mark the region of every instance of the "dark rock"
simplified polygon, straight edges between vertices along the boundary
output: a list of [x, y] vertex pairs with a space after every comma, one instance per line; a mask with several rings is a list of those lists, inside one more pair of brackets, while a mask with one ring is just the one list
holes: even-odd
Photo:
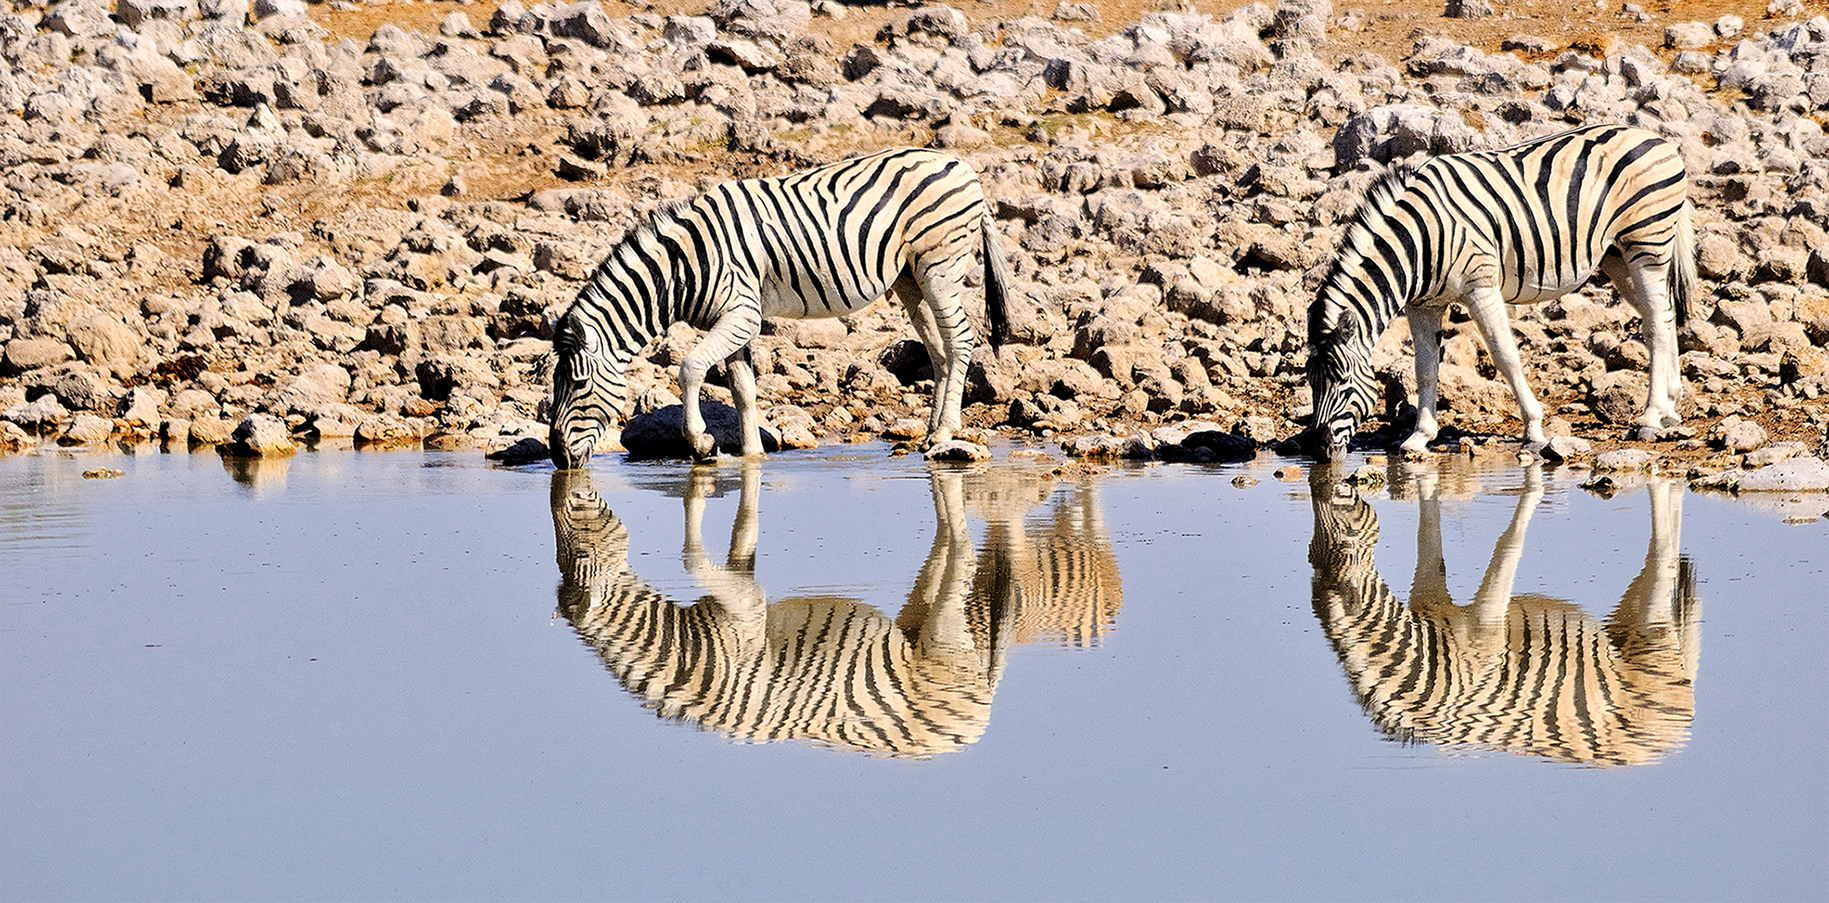
[[508, 447], [484, 455], [486, 459], [510, 466], [517, 466], [549, 460], [551, 456], [550, 451], [544, 442], [536, 438], [529, 437], [521, 439]]
[[[683, 435], [684, 411], [681, 405], [673, 404], [632, 417], [622, 431], [621, 441], [630, 459], [689, 458], [693, 455]], [[700, 411], [706, 423], [706, 431], [715, 439], [719, 453], [741, 454], [741, 437], [739, 432], [737, 412], [733, 406], [701, 398]], [[780, 445], [772, 432], [763, 427], [761, 437], [765, 452], [777, 451]]]

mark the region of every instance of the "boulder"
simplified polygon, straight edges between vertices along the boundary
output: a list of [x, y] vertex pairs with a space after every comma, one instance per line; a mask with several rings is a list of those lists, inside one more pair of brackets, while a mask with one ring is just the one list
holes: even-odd
[[117, 404], [114, 413], [115, 417], [130, 423], [148, 427], [160, 423], [161, 410], [166, 400], [166, 393], [156, 387], [146, 386], [139, 386], [129, 389]]
[[59, 445], [94, 445], [106, 442], [113, 433], [113, 420], [89, 413], [78, 413], [69, 426], [57, 440]]
[[274, 412], [283, 415], [295, 413], [303, 414], [311, 412], [330, 404], [345, 401], [351, 384], [351, 374], [338, 364], [324, 363], [309, 368], [288, 383], [267, 406]]
[[75, 357], [75, 353], [68, 343], [58, 338], [40, 336], [15, 338], [5, 344], [4, 355], [0, 359], [0, 373], [17, 374], [69, 361]]
[[219, 452], [226, 457], [282, 457], [295, 453], [297, 448], [284, 421], [270, 415], [252, 414], [244, 418], [235, 428], [229, 437], [229, 441], [218, 448]]
[[1651, 470], [1655, 466], [1656, 456], [1652, 453], [1642, 449], [1616, 449], [1595, 456], [1593, 467], [1596, 472], [1639, 472]]
[[18, 425], [10, 421], [0, 420], [0, 454], [15, 454], [23, 452], [35, 447], [36, 442], [31, 435]]

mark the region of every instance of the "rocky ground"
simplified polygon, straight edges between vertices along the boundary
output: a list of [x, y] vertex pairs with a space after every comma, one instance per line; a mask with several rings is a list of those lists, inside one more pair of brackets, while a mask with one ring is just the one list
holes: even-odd
[[[1362, 187], [1396, 157], [1501, 146], [1587, 122], [1626, 122], [1659, 131], [1680, 146], [1693, 174], [1703, 291], [1682, 336], [1687, 435], [1647, 446], [1621, 440], [1644, 395], [1644, 353], [1631, 312], [1598, 287], [1520, 313], [1520, 345], [1567, 457], [1632, 447], [1722, 470], [1745, 455], [1823, 454], [1829, 355], [1829, 19], [1823, 2], [1562, 4], [1465, 0], [1332, 6], [1324, 0], [1157, 9], [1128, 1], [877, 6], [795, 0], [672, 2], [307, 4], [298, 0], [15, 0], [0, 25], [0, 448], [163, 440], [170, 447], [281, 451], [300, 442], [502, 447], [543, 434], [552, 322], [596, 260], [649, 208], [732, 177], [775, 174], [899, 143], [945, 147], [975, 164], [993, 201], [1016, 282], [1016, 341], [975, 363], [966, 414], [972, 427], [1058, 441], [1072, 454], [1223, 459], [1295, 434], [1306, 411], [1304, 306]], [[756, 344], [761, 394], [772, 431], [787, 445], [918, 437], [931, 377], [901, 311], [887, 304], [841, 321], [778, 322]], [[1444, 448], [1511, 449], [1514, 405], [1464, 316], [1453, 316], [1444, 372]], [[671, 368], [697, 337], [680, 327], [631, 368], [635, 414], [676, 403]], [[1402, 419], [1409, 363], [1401, 325], [1380, 346], [1393, 419]]]

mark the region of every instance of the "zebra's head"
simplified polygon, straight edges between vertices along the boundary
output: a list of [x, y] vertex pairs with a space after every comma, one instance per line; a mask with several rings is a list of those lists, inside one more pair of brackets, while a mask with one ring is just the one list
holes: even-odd
[[621, 382], [611, 378], [609, 359], [605, 352], [602, 337], [583, 322], [578, 305], [574, 305], [555, 325], [554, 344], [557, 359], [553, 372], [552, 398], [549, 407], [550, 426], [549, 445], [554, 464], [561, 470], [586, 466], [593, 449], [621, 404], [611, 387]]
[[1309, 310], [1310, 353], [1307, 370], [1311, 388], [1313, 408], [1308, 444], [1319, 460], [1337, 461], [1344, 457], [1360, 422], [1373, 408], [1375, 383], [1370, 362], [1371, 343], [1366, 338], [1364, 324], [1352, 315], [1334, 296], [1335, 292], [1325, 288]]

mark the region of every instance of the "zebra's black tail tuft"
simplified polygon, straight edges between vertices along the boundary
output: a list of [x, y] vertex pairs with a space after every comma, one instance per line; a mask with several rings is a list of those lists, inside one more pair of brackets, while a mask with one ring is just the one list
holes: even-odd
[[1675, 323], [1680, 328], [1687, 322], [1690, 304], [1696, 292], [1697, 271], [1697, 257], [1693, 221], [1693, 203], [1685, 199], [1678, 213], [1670, 276], [1668, 280], [1670, 299], [1674, 309]]
[[1008, 341], [1010, 334], [1010, 324], [1007, 294], [1010, 279], [1007, 262], [1002, 251], [994, 218], [988, 207], [982, 217], [981, 227], [985, 272], [985, 297], [990, 343], [994, 349], [1000, 347]]

